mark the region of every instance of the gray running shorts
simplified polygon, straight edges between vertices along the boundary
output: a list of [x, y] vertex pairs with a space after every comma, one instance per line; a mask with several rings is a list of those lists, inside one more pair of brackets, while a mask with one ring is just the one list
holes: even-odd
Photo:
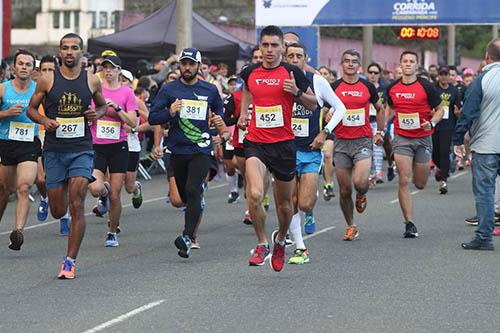
[[417, 138], [410, 138], [398, 135], [395, 136], [392, 142], [393, 150], [394, 154], [409, 156], [413, 158], [415, 163], [427, 163], [430, 161], [432, 154], [432, 140], [431, 135], [423, 137]]
[[349, 139], [341, 139], [337, 138], [335, 141], [333, 159], [336, 167], [339, 167], [349, 169], [353, 168], [355, 163], [361, 160], [368, 159], [372, 159], [373, 147], [373, 142], [372, 138], [362, 137], [363, 138]]

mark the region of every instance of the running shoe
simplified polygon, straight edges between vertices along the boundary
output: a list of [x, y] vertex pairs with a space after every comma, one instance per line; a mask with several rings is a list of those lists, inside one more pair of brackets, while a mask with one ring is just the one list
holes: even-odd
[[500, 228], [494, 228], [493, 232], [493, 236], [500, 236]]
[[417, 238], [418, 236], [418, 232], [416, 226], [411, 222], [407, 222], [409, 223], [405, 223], [405, 230], [404, 235], [403, 233], [404, 238]]
[[441, 170], [438, 168], [436, 168], [435, 174], [435, 178], [436, 182], [439, 182], [443, 180], [442, 177]]
[[101, 216], [106, 214], [108, 212], [110, 203], [109, 202], [109, 192], [110, 186], [108, 182], [104, 182], [104, 186], [107, 190], [107, 193], [108, 194], [99, 196], [97, 206], [98, 212], [99, 212]]
[[316, 225], [314, 217], [311, 213], [311, 215], [305, 214], [305, 218], [304, 231], [306, 234], [313, 234], [316, 230]]
[[329, 201], [331, 198], [335, 197], [334, 189], [332, 184], [325, 184], [323, 190], [323, 197], [325, 201]]
[[75, 272], [75, 263], [67, 259], [65, 259], [61, 266], [60, 273], [59, 271], [58, 278], [61, 279], [74, 279], [76, 275]]
[[[118, 225], [116, 229], [116, 234], [119, 234], [121, 231], [121, 229], [119, 225], [119, 223], [118, 221]], [[108, 227], [108, 231], [110, 228], [110, 223], [111, 223], [109, 219], [108, 221], [108, 225], [107, 223]]]
[[40, 202], [37, 213], [37, 217], [39, 222], [45, 222], [48, 216], [48, 201], [40, 200]]
[[463, 159], [457, 159], [456, 168], [457, 169], [461, 171], [464, 170], [464, 166], [462, 160]]
[[309, 263], [309, 251], [306, 249], [296, 249], [293, 256], [289, 259], [288, 264], [296, 264], [300, 265], [302, 264]]
[[268, 195], [265, 195], [262, 201], [262, 204], [266, 212], [269, 210], [270, 204], [270, 200]]
[[371, 173], [369, 176], [368, 185], [369, 183], [369, 188], [373, 188], [375, 185], [375, 178]]
[[466, 167], [470, 167], [471, 165], [471, 159], [467, 158], [465, 163]]
[[376, 184], [380, 184], [384, 183], [383, 178], [382, 171], [377, 171], [376, 174], [376, 178], [375, 182]]
[[237, 202], [239, 198], [239, 193], [237, 192], [231, 192], [228, 196], [228, 201], [226, 201], [230, 204], [235, 203], [237, 203]]
[[178, 236], [175, 240], [174, 244], [178, 249], [178, 255], [183, 258], [189, 258], [189, 256], [191, 245], [191, 241], [189, 237], [187, 236], [181, 235], [183, 236]]
[[272, 234], [273, 250], [271, 258], [271, 265], [274, 271], [279, 272], [283, 269], [285, 262], [286, 258], [285, 257], [285, 249], [286, 245], [284, 243], [283, 245], [279, 244], [276, 238], [277, 238], [278, 232], [276, 229]]
[[105, 243], [105, 247], [115, 247], [119, 246], [118, 238], [116, 233], [112, 233], [108, 232], [106, 238]]
[[71, 218], [64, 218], [64, 217], [60, 219], [60, 235], [64, 236], [68, 236], [70, 232], [70, 224]]
[[201, 248], [200, 243], [196, 240], [198, 239], [193, 239], [191, 240], [191, 244], [190, 248], [193, 249], [199, 249]]
[[359, 236], [359, 232], [356, 226], [352, 225], [354, 226], [348, 226], [346, 229], [345, 235], [343, 236], [343, 240], [346, 241], [352, 241], [357, 240]]
[[142, 205], [143, 199], [142, 188], [142, 184], [138, 181], [136, 181], [136, 191], [133, 193], [132, 198], [132, 204], [134, 208], [138, 209]]
[[496, 213], [496, 211], [494, 217], [494, 222], [495, 226], [500, 226], [500, 213]]
[[474, 217], [470, 217], [465, 219], [465, 223], [470, 225], [473, 226], [477, 226], [478, 224], [478, 220], [477, 216], [472, 216]]
[[95, 205], [92, 210], [93, 214], [97, 217], [101, 217], [101, 218], [105, 216], [102, 214], [101, 213], [99, 210], [97, 205]]
[[243, 223], [247, 225], [252, 225], [252, 220], [248, 210], [246, 210], [245, 213], [244, 220], [243, 218]]
[[440, 194], [446, 194], [448, 191], [447, 185], [446, 181], [441, 181], [440, 187], [439, 188]]
[[244, 187], [244, 177], [242, 175], [238, 173], [238, 177], [237, 184], [238, 188], [241, 189]]
[[494, 246], [492, 242], [489, 242], [483, 241], [475, 237], [472, 241], [464, 243], [461, 244], [462, 248], [466, 250], [487, 250], [492, 251], [494, 250]]
[[260, 266], [264, 265], [266, 260], [268, 260], [271, 256], [270, 250], [268, 246], [264, 245], [257, 245], [257, 247], [256, 248], [251, 250], [252, 255], [249, 259], [249, 266]]
[[293, 245], [294, 243], [291, 238], [290, 233], [289, 235], [288, 231], [285, 237], [285, 246], [287, 247]]
[[355, 206], [358, 213], [362, 213], [365, 211], [367, 204], [367, 200], [366, 195], [364, 195], [356, 194], [356, 197]]
[[17, 229], [16, 229], [12, 231], [10, 235], [10, 240], [9, 249], [16, 251], [19, 251], [24, 241], [24, 237], [22, 231]]
[[395, 177], [394, 167], [393, 166], [389, 166], [387, 172], [387, 178], [390, 183]]

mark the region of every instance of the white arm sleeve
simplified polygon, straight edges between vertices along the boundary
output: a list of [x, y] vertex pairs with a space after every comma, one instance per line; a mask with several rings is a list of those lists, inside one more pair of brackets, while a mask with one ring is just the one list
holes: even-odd
[[335, 93], [325, 78], [320, 75], [315, 74], [313, 77], [314, 83], [314, 87], [315, 93], [317, 97], [318, 104], [322, 107], [326, 101], [331, 107], [329, 111], [334, 112], [333, 116], [330, 121], [326, 124], [325, 128], [327, 128], [331, 133], [344, 117], [346, 110], [345, 106]]

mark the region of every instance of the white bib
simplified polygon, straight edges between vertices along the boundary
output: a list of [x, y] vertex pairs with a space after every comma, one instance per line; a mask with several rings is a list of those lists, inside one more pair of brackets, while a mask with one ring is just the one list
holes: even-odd
[[33, 123], [29, 123], [15, 122], [11, 121], [10, 123], [9, 130], [9, 134], [8, 136], [9, 140], [29, 142], [33, 142], [34, 140], [34, 130], [35, 128]]
[[247, 131], [245, 130], [241, 130], [243, 129], [238, 128], [238, 143], [242, 144], [247, 133]]
[[296, 137], [309, 137], [309, 119], [305, 118], [292, 118], [292, 129]]
[[97, 124], [96, 137], [100, 139], [120, 140], [120, 131], [121, 123], [116, 121], [97, 120]]
[[85, 126], [84, 125], [84, 117], [70, 118], [59, 118], [59, 117], [55, 119], [60, 125], [56, 130], [56, 138], [73, 138], [84, 137]]
[[225, 149], [228, 151], [233, 151], [234, 149], [234, 147], [230, 141], [226, 141], [225, 145]]
[[353, 109], [347, 110], [342, 122], [343, 126], [352, 127], [364, 126], [365, 124], [365, 110], [364, 108], [361, 108], [357, 109]]
[[449, 106], [442, 106], [444, 111], [443, 119], [449, 119]]
[[419, 129], [420, 127], [420, 121], [419, 114], [417, 113], [409, 113], [411, 114], [403, 113], [399, 113], [398, 116], [399, 127], [402, 129], [407, 130], [412, 130]]
[[208, 104], [207, 101], [199, 101], [195, 100], [183, 99], [182, 102], [183, 102], [182, 107], [180, 113], [180, 117], [193, 120], [206, 120]]
[[371, 103], [370, 102], [369, 109], [369, 115], [372, 116], [376, 116], [377, 114], [377, 112], [373, 104]]
[[284, 125], [282, 108], [280, 104], [275, 106], [271, 106], [265, 107], [259, 106], [255, 106], [255, 110], [256, 128], [274, 128], [281, 127]]

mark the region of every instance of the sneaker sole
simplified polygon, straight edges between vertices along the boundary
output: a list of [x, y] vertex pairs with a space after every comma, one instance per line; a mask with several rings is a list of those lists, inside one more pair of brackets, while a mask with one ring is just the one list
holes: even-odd
[[314, 224], [312, 227], [309, 227], [312, 229], [308, 229], [307, 226], [304, 226], [304, 232], [309, 235], [314, 234], [316, 230], [316, 228]]
[[119, 245], [119, 243], [113, 244], [109, 244], [105, 243], [105, 247], [118, 247]]
[[302, 262], [291, 262], [289, 259], [288, 264], [302, 265], [310, 262], [309, 258], [306, 259]]
[[404, 233], [403, 237], [406, 238], [416, 238], [418, 237], [418, 233]]
[[142, 196], [140, 199], [136, 199], [139, 201], [134, 201], [134, 199], [132, 199], [132, 204], [135, 209], [139, 209], [141, 206], [143, 201]]
[[189, 250], [186, 246], [184, 242], [181, 238], [180, 236], [176, 238], [174, 242], [175, 245], [178, 249], [178, 255], [183, 258], [189, 258], [189, 254], [188, 250]]
[[19, 231], [12, 231], [14, 232], [11, 232], [9, 239], [10, 237], [11, 244], [8, 245], [9, 249], [16, 251], [20, 251], [21, 247], [24, 242], [24, 238], [23, 234]]
[[[260, 266], [258, 267], [263, 266], [264, 266], [267, 260], [270, 260], [272, 254], [270, 253], [263, 259], [265, 260], [261, 263], [260, 264], [252, 263], [249, 262], [249, 266], [253, 266], [255, 267]], [[253, 255], [253, 248], [251, 252]]]
[[63, 280], [70, 280], [75, 278], [75, 276], [68, 276], [64, 275], [60, 275], [59, 274], [58, 279]]

